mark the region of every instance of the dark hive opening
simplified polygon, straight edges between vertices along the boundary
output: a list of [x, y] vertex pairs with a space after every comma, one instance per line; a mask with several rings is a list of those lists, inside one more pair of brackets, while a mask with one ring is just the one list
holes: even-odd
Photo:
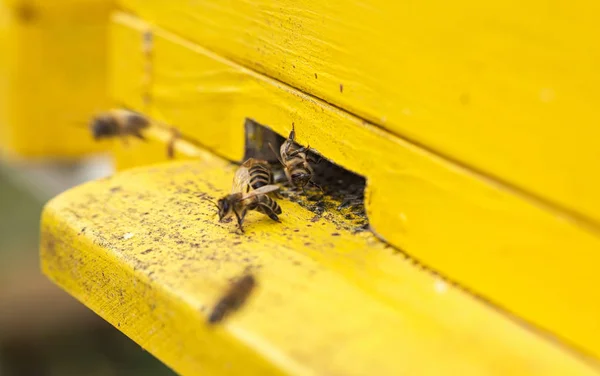
[[[369, 229], [368, 220], [365, 212], [364, 203], [365, 178], [346, 169], [330, 161], [312, 150], [308, 154], [320, 163], [310, 163], [314, 170], [312, 181], [320, 188], [310, 185], [305, 186], [306, 194], [300, 189], [293, 188], [287, 180], [281, 164], [269, 146], [269, 142], [277, 152], [287, 137], [282, 137], [267, 127], [247, 118], [245, 124], [246, 137], [244, 160], [251, 158], [267, 160], [271, 164], [275, 177], [275, 181], [281, 185], [280, 195], [289, 200], [297, 203], [315, 213], [314, 223], [322, 217], [332, 221], [336, 221], [339, 227], [355, 232], [361, 232]], [[302, 132], [302, 128], [296, 127], [296, 134]]]

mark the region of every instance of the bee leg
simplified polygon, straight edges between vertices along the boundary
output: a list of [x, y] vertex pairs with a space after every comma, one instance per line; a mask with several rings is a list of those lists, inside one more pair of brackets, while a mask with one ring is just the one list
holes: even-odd
[[174, 142], [172, 141], [168, 143], [167, 148], [167, 155], [168, 159], [173, 159], [174, 157], [175, 152], [174, 147]]
[[319, 164], [322, 160], [323, 159], [320, 155], [317, 160], [311, 155], [312, 156], [307, 156], [307, 160], [312, 163], [317, 164]]
[[283, 153], [282, 154], [281, 153], [282, 157], [284, 152], [286, 155], [289, 153], [289, 150], [293, 143], [294, 143], [292, 139], [289, 139], [284, 142], [285, 148]]
[[289, 134], [288, 139], [290, 139], [293, 143], [295, 139], [295, 127], [293, 123], [292, 125], [292, 129]]
[[288, 154], [288, 158], [294, 157], [295, 156], [301, 153], [303, 153], [307, 152], [310, 148], [310, 146], [305, 146], [307, 147], [302, 147]]
[[[283, 198], [282, 197], [277, 190], [273, 192], [266, 194], [272, 198], [279, 199]], [[272, 182], [271, 184], [273, 184]]]
[[296, 187], [293, 182], [290, 172], [288, 168], [285, 168], [284, 171], [287, 179], [289, 183], [292, 188], [296, 188]]
[[146, 141], [148, 140], [142, 135], [140, 131], [136, 131], [131, 134], [141, 140]]
[[236, 210], [234, 208], [234, 213], [236, 216], [239, 229], [242, 232], [240, 233], [244, 233], [244, 230], [242, 226], [243, 221], [246, 214], [246, 213], [245, 209], [242, 213], [241, 218], [240, 216]]
[[177, 130], [173, 130], [172, 135], [167, 145], [167, 156], [169, 159], [173, 159], [175, 154], [175, 144], [178, 138], [179, 138], [179, 134]]

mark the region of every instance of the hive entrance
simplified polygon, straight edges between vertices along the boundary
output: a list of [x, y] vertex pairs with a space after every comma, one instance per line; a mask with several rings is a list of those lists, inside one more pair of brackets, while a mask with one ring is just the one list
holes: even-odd
[[[284, 198], [297, 203], [316, 214], [314, 218], [315, 222], [322, 217], [328, 220], [336, 222], [339, 227], [354, 232], [367, 231], [369, 227], [364, 205], [365, 178], [346, 169], [328, 160], [325, 156], [317, 154], [311, 151], [311, 155], [320, 162], [312, 165], [315, 171], [312, 181], [322, 189], [311, 186], [306, 186], [306, 195], [300, 189], [293, 189], [287, 181], [281, 165], [272, 151], [269, 147], [270, 142], [277, 151], [286, 139], [265, 126], [247, 118], [245, 125], [245, 135], [246, 135], [244, 160], [251, 158], [263, 159], [269, 161], [273, 169], [276, 181], [281, 183], [282, 187], [280, 193]], [[301, 129], [297, 128], [295, 132], [300, 133]]]

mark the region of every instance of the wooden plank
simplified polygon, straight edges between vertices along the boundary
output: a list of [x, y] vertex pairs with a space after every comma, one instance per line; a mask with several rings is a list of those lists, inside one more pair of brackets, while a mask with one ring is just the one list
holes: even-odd
[[[56, 283], [181, 374], [279, 374], [300, 375], [323, 374], [363, 375], [419, 374], [424, 375], [454, 374], [473, 375], [598, 375], [596, 366], [587, 365], [564, 347], [535, 334], [493, 309], [418, 267], [369, 233], [353, 234], [345, 227], [343, 214], [333, 210], [317, 222], [310, 221], [314, 214], [291, 201], [279, 200], [283, 210], [280, 224], [256, 213], [248, 214], [245, 235], [235, 234], [235, 223], [217, 223], [214, 206], [205, 199], [214, 199], [229, 192], [235, 165], [205, 154], [203, 159], [135, 169], [75, 188], [52, 200], [43, 211], [41, 248], [42, 270]], [[207, 324], [206, 319], [231, 280], [249, 269], [256, 275], [257, 287], [240, 310], [215, 327]]]
[[[179, 127], [183, 134], [230, 160], [241, 161], [244, 151], [244, 122], [248, 117], [286, 136], [294, 122], [300, 143], [314, 147], [320, 154], [342, 166], [367, 178], [366, 206], [372, 229], [382, 238], [425, 264], [518, 316], [545, 329], [589, 353], [600, 356], [600, 338], [594, 334], [599, 331], [600, 292], [595, 288], [600, 282], [596, 266], [600, 262], [598, 229], [583, 228], [576, 220], [438, 157], [364, 121], [290, 87], [240, 66], [160, 28], [155, 28], [152, 56], [153, 82], [150, 93], [152, 101], [146, 109], [157, 119]], [[116, 14], [111, 32], [114, 57], [129, 53], [129, 61], [115, 60], [112, 69], [113, 95], [117, 101], [136, 108], [143, 105], [141, 99], [149, 95], [142, 88], [146, 64], [131, 51], [141, 51], [140, 45], [149, 26], [135, 18], [122, 14]]]
[[174, 145], [174, 155], [172, 160], [167, 156], [167, 144], [170, 142], [172, 135], [169, 130], [154, 123], [144, 134], [147, 139], [146, 141], [130, 140], [127, 145], [117, 140], [112, 144], [113, 163], [116, 170], [120, 171], [142, 166], [164, 163], [174, 160], [205, 159], [210, 159], [213, 157], [212, 153], [196, 147], [185, 140], [178, 139]]
[[600, 180], [594, 172], [600, 159], [600, 112], [596, 109], [600, 99], [600, 49], [596, 48], [597, 21], [600, 16], [600, 3], [592, 0], [552, 3], [543, 0], [447, 1], [441, 0], [419, 1], [298, 0], [278, 1], [267, 0], [199, 1], [119, 0], [120, 5], [140, 16], [232, 60], [341, 107], [420, 145], [592, 220], [600, 223]]
[[107, 0], [15, 1], [1, 0], [0, 5], [0, 95], [0, 153], [9, 158], [52, 157], [74, 157], [106, 149], [106, 145], [94, 143], [87, 128], [87, 123], [95, 111], [101, 111], [109, 105], [106, 89], [107, 73], [107, 24], [112, 2]]

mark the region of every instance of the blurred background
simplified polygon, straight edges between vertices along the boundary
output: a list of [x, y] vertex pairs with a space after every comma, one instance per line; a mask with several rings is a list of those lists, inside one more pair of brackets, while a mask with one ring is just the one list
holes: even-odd
[[29, 162], [0, 160], [0, 376], [40, 375], [173, 375], [169, 369], [121, 333], [53, 284], [40, 273], [38, 254], [39, 221], [42, 208], [46, 201], [68, 188], [89, 180], [105, 176], [112, 172], [111, 161], [107, 158], [98, 157], [75, 162], [59, 161]]
[[53, 197], [74, 186], [112, 173], [112, 161], [103, 153], [109, 145], [94, 142], [86, 125], [95, 113], [107, 110], [110, 105], [107, 84], [108, 46], [108, 20], [115, 3], [111, 0], [56, 0], [50, 1], [0, 0], [0, 376], [37, 375], [173, 375], [168, 368], [81, 304], [54, 285], [40, 272], [38, 251], [40, 214], [44, 204]]

